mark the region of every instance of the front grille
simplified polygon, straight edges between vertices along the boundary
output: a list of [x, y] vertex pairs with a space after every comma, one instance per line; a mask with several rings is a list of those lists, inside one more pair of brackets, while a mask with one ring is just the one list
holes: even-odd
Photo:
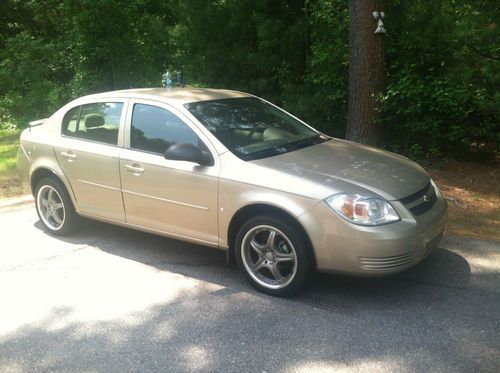
[[421, 215], [428, 211], [433, 207], [437, 200], [436, 192], [433, 189], [431, 193], [427, 195], [428, 199], [427, 201], [424, 201], [418, 205], [411, 208], [410, 207], [410, 211], [416, 216]]
[[434, 188], [431, 184], [430, 181], [424, 188], [417, 192], [406, 197], [401, 199], [400, 202], [404, 204], [409, 210], [413, 215], [418, 216], [423, 214], [428, 211], [433, 207], [437, 200], [437, 196]]
[[385, 257], [359, 257], [358, 260], [362, 269], [367, 270], [374, 271], [395, 270], [401, 267], [405, 267], [415, 262], [415, 257], [412, 251], [401, 255]]
[[421, 198], [428, 192], [431, 187], [431, 183], [429, 182], [424, 188], [418, 191], [417, 192], [406, 197], [401, 199], [400, 202], [406, 205], [411, 203]]

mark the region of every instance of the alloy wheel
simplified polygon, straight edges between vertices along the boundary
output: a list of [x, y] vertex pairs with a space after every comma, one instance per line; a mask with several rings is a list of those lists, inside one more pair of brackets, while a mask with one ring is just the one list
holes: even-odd
[[40, 217], [45, 225], [52, 230], [57, 231], [64, 225], [65, 217], [65, 210], [63, 201], [56, 189], [49, 185], [43, 185], [39, 190], [37, 196], [37, 203], [40, 213]]
[[242, 241], [241, 248], [241, 252], [244, 266], [247, 272], [258, 284], [269, 289], [282, 289], [292, 282], [297, 272], [297, 256], [296, 251], [290, 239], [280, 230], [270, 225], [259, 225], [250, 229], [245, 235]]

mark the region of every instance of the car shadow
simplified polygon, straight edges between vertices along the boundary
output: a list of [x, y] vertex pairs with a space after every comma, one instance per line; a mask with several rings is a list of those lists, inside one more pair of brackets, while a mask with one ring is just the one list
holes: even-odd
[[[21, 370], [32, 371], [44, 361], [43, 371], [68, 370], [66, 365], [100, 371], [111, 365], [118, 371], [127, 370], [127, 363], [139, 370], [174, 371], [318, 371], [323, 368], [375, 371], [377, 366], [396, 371], [412, 368], [427, 371], [487, 371], [498, 365], [494, 353], [498, 346], [495, 330], [497, 297], [468, 290], [478, 274], [476, 266], [472, 276], [470, 265], [450, 238], [418, 265], [400, 274], [375, 278], [357, 278], [339, 275], [313, 273], [304, 290], [297, 297], [288, 299], [272, 298], [253, 289], [235, 267], [226, 264], [224, 251], [209, 248], [96, 222], [89, 222], [74, 236], [56, 239], [83, 246], [82, 250], [99, 250], [108, 255], [89, 255], [92, 261], [114, 256], [108, 263], [123, 268], [117, 279], [129, 276], [129, 263], [121, 263], [121, 258], [138, 263], [140, 272], [154, 273], [154, 295], [152, 304], [108, 321], [102, 314], [113, 304], [141, 298], [141, 293], [150, 282], [142, 283], [139, 275], [137, 288], [127, 289], [131, 281], [113, 283], [102, 299], [102, 292], [92, 297], [94, 283], [79, 289], [91, 294], [88, 299], [97, 301], [92, 309], [97, 319], [89, 323], [77, 303], [56, 309], [35, 323], [19, 328], [8, 337], [3, 339], [0, 360], [20, 362]], [[156, 271], [186, 276], [190, 286], [177, 288], [170, 281], [178, 276], [156, 276]], [[99, 279], [113, 278], [113, 267], [97, 266]], [[450, 358], [459, 355], [460, 359], [450, 362]], [[82, 270], [84, 283], [88, 273]], [[484, 273], [491, 282], [492, 274]], [[166, 294], [156, 294], [164, 288]]]
[[447, 290], [461, 290], [466, 289], [471, 277], [470, 266], [464, 257], [444, 248], [438, 248], [420, 263], [411, 268], [396, 274], [377, 277], [359, 277], [336, 274], [313, 273], [305, 289], [298, 298], [319, 308], [331, 308], [336, 311], [354, 315], [361, 310], [374, 310], [378, 309], [388, 311], [396, 309], [418, 307], [424, 304], [439, 302], [439, 294], [443, 292], [443, 287]]
[[[465, 289], [469, 283], [471, 272], [469, 264], [464, 257], [444, 248], [438, 248], [418, 265], [398, 274], [380, 277], [356, 277], [334, 274], [328, 274], [313, 272], [305, 288], [293, 301], [301, 301], [322, 307], [330, 307], [337, 312], [351, 313], [353, 304], [377, 306], [385, 306], [396, 305], [403, 301], [406, 305], [417, 304], [422, 296], [436, 288]], [[78, 233], [72, 236], [56, 238], [68, 243], [91, 246], [108, 253], [154, 267], [161, 271], [169, 271], [219, 285], [225, 287], [213, 295], [243, 292], [259, 293], [251, 287], [239, 272], [235, 265], [227, 265], [225, 251], [215, 249], [94, 221], [85, 221]], [[39, 229], [44, 229], [40, 221], [34, 224]]]

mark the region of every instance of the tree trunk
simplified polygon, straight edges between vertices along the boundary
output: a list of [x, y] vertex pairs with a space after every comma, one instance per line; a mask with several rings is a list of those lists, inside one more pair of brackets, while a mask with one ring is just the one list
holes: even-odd
[[381, 128], [375, 121], [379, 105], [377, 98], [384, 90], [385, 64], [384, 33], [375, 34], [377, 23], [373, 16], [374, 11], [384, 11], [384, 0], [349, 0], [349, 47], [350, 51], [349, 62], [348, 123], [346, 133], [346, 139], [369, 145], [382, 145], [383, 141]]

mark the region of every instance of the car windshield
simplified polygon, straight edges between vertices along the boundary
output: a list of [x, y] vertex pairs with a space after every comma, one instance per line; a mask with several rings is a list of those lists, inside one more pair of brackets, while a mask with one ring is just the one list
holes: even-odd
[[262, 100], [252, 97], [237, 98], [203, 101], [186, 104], [185, 107], [233, 153], [243, 160], [254, 160], [288, 152], [323, 142], [328, 139], [291, 116]]

